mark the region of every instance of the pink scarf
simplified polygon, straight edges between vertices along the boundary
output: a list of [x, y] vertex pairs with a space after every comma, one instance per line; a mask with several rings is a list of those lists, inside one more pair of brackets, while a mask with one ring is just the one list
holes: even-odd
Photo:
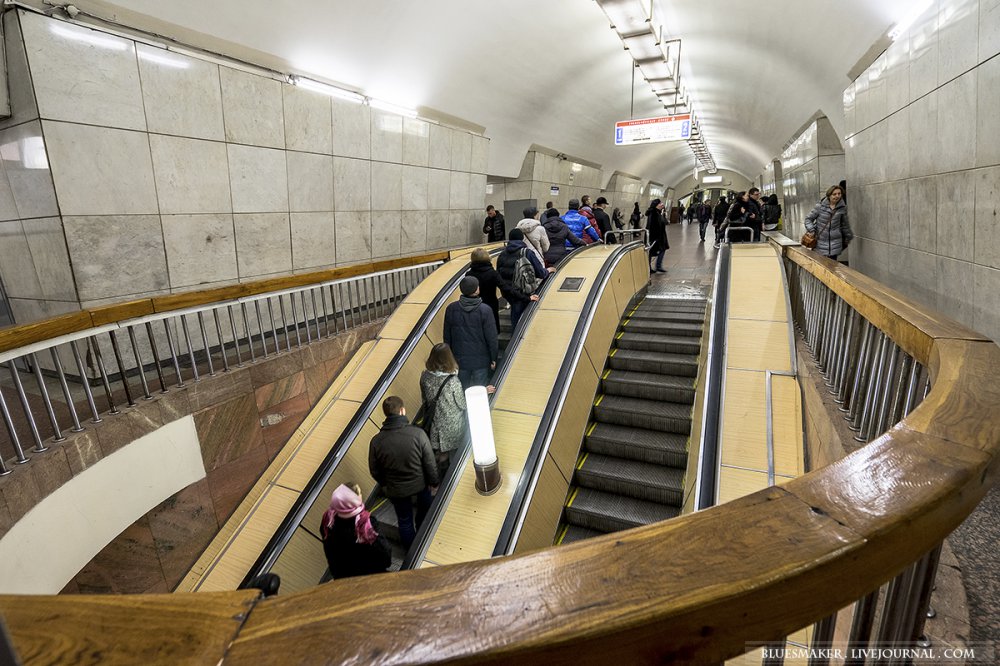
[[362, 499], [348, 487], [341, 484], [333, 492], [328, 510], [323, 515], [321, 527], [322, 537], [325, 539], [333, 525], [336, 517], [346, 518], [355, 517], [355, 524], [356, 542], [362, 544], [373, 544], [378, 535], [370, 523], [370, 514], [364, 507]]

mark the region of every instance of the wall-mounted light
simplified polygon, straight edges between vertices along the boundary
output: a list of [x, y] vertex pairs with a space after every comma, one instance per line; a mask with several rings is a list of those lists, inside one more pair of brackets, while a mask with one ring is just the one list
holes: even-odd
[[191, 63], [188, 60], [176, 55], [171, 54], [167, 52], [152, 52], [141, 48], [138, 52], [138, 56], [141, 60], [152, 63], [176, 69], [188, 69]]
[[71, 25], [65, 25], [60, 22], [55, 22], [51, 25], [50, 29], [53, 34], [75, 41], [84, 42], [99, 47], [111, 50], [120, 51], [128, 50], [131, 46], [131, 42], [128, 42], [123, 39], [117, 38], [88, 29]]
[[409, 108], [375, 99], [368, 98], [368, 105], [372, 108], [397, 114], [405, 117], [416, 118], [418, 115], [417, 110]]
[[496, 492], [501, 484], [501, 477], [494, 439], [490, 412], [486, 388], [482, 386], [473, 386], [465, 390], [467, 410], [472, 446], [476, 489], [480, 494], [490, 495]]
[[365, 97], [359, 94], [306, 78], [294, 75], [290, 75], [288, 80], [291, 84], [304, 89], [320, 93], [331, 97], [348, 101], [360, 104], [365, 101]]
[[707, 184], [720, 183], [723, 181], [723, 177], [718, 175], [707, 175], [702, 178], [702, 183]]

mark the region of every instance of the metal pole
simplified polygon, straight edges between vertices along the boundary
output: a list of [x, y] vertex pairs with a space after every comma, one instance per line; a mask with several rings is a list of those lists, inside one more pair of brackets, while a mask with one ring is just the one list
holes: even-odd
[[90, 388], [86, 369], [76, 342], [74, 339], [70, 344], [80, 376], [82, 386], [83, 386], [87, 401], [92, 414], [92, 423], [98, 423], [103, 422], [97, 409], [93, 394]]
[[34, 451], [40, 453], [48, 450], [48, 447], [44, 446], [34, 418], [16, 367], [15, 361], [11, 358], [7, 363], [14, 384], [24, 413], [35, 442]]
[[54, 441], [58, 442], [66, 439], [58, 422], [36, 355], [32, 352], [29, 356], [35, 378], [54, 433]]
[[[51, 347], [50, 352], [52, 357], [71, 418], [73, 425], [72, 432], [80, 432], [84, 429], [79, 419], [74, 402], [65, 374], [64, 370], [55, 347]], [[85, 377], [80, 378], [85, 381]]]
[[215, 375], [214, 367], [211, 356], [211, 352], [204, 323], [203, 312], [200, 311], [196, 313], [203, 344], [203, 348], [207, 362], [210, 377]]
[[168, 344], [168, 346], [171, 356], [172, 363], [174, 367], [177, 378], [177, 387], [185, 387], [179, 363], [177, 346], [175, 346], [168, 321], [164, 318], [163, 322]]
[[220, 353], [223, 363], [223, 371], [228, 372], [230, 368], [228, 361], [228, 355], [226, 351], [226, 343], [222, 331], [218, 310], [217, 308], [212, 308], [212, 313], [220, 349]]
[[[10, 440], [15, 452], [17, 464], [23, 464], [29, 461], [25, 454], [9, 410], [1, 391], [0, 393], [0, 413], [1, 413], [10, 438]], [[0, 475], [5, 475], [11, 472], [3, 464], [2, 456], [0, 456]]]
[[154, 368], [157, 374], [158, 380], [161, 385], [161, 393], [165, 393], [168, 392], [165, 382], [164, 376], [161, 367], [160, 361], [156, 347], [156, 342], [154, 338], [151, 322], [146, 322], [145, 327], [147, 335], [151, 348], [151, 352], [154, 359]]
[[[144, 399], [148, 400], [152, 398], [147, 382], [144, 375], [144, 368], [139, 353], [133, 327], [129, 325], [126, 330], [137, 366], [137, 370], [141, 386], [143, 393]], [[125, 377], [123, 369], [123, 379]]]
[[127, 377], [114, 329], [109, 332], [113, 352], [119, 372], [120, 379], [124, 389], [128, 406], [135, 406], [136, 404], [133, 399], [129, 385], [127, 381]]
[[198, 374], [196, 359], [192, 344], [186, 317], [186, 315], [181, 315], [181, 322], [192, 370], [193, 376], [193, 380], [197, 383], [199, 380], [199, 372]]

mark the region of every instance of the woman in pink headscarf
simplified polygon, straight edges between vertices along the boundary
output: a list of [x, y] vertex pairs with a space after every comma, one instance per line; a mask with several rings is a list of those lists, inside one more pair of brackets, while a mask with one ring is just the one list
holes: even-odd
[[360, 488], [355, 484], [341, 484], [334, 490], [328, 510], [323, 515], [321, 528], [324, 550], [332, 577], [338, 579], [387, 571], [391, 561], [391, 548], [387, 540], [377, 532], [377, 523], [365, 508], [360, 493]]

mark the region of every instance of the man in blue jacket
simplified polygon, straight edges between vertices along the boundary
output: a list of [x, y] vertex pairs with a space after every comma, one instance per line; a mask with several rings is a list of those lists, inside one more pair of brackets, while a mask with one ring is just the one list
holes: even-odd
[[[579, 200], [575, 199], [570, 199], [568, 203], [569, 210], [561, 217], [572, 232], [578, 237], [588, 244], [599, 241], [600, 237], [587, 218], [579, 212], [580, 204]], [[567, 248], [571, 248], [571, 244], [567, 241]]]
[[444, 322], [444, 342], [450, 346], [459, 366], [458, 376], [464, 388], [487, 385], [490, 373], [495, 367], [498, 356], [498, 332], [493, 313], [489, 306], [484, 304], [479, 295], [479, 283], [477, 277], [467, 276], [460, 281], [460, 299], [446, 308]]

